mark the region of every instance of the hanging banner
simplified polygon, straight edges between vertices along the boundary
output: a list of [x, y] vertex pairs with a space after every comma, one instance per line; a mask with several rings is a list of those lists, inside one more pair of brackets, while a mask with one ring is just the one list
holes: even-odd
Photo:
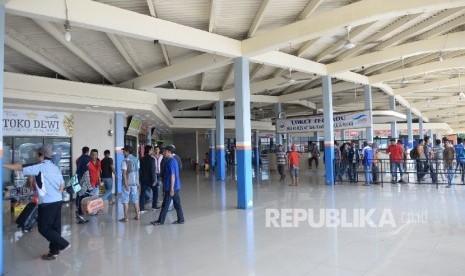
[[139, 117], [135, 116], [132, 116], [131, 121], [129, 125], [127, 130], [126, 135], [136, 137], [138, 137], [138, 135], [142, 126], [142, 121]]
[[[297, 118], [285, 119], [276, 119], [276, 133], [296, 133], [309, 132], [320, 131], [324, 130], [324, 118], [322, 114], [314, 116]], [[339, 113], [333, 114], [333, 126], [335, 130], [342, 129], [346, 129], [365, 128], [371, 126], [371, 117], [369, 111], [359, 111], [361, 112]]]
[[3, 136], [47, 136], [68, 137], [72, 137], [73, 133], [73, 115], [69, 113], [42, 111], [35, 111], [15, 109], [3, 109]]

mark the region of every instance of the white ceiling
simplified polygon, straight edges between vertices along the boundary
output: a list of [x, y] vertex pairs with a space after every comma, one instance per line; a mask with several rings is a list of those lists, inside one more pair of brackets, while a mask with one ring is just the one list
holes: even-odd
[[[465, 101], [459, 99], [459, 92], [464, 91], [465, 39], [465, 0], [389, 0], [380, 5], [380, 0], [181, 0], [103, 0], [99, 1], [65, 0], [53, 0], [43, 1], [9, 0], [6, 5], [5, 50], [5, 71], [9, 72], [95, 84], [129, 88], [125, 94], [137, 89], [155, 93], [162, 99], [156, 105], [164, 105], [172, 118], [212, 118], [214, 101], [225, 100], [227, 118], [234, 119], [232, 59], [239, 56], [249, 57], [252, 101], [252, 119], [268, 122], [274, 115], [273, 103], [281, 102], [287, 115], [312, 115], [315, 109], [322, 109], [321, 75], [333, 75], [333, 96], [335, 112], [339, 112], [364, 109], [363, 84], [371, 84], [373, 88], [373, 109], [389, 109], [389, 94], [397, 98], [397, 111], [404, 113], [410, 107], [415, 114], [432, 123], [446, 123], [456, 132], [465, 131], [460, 119]], [[66, 5], [71, 26], [71, 42], [64, 41], [64, 26]], [[347, 40], [346, 26], [352, 27], [348, 37], [356, 45], [352, 50], [343, 47]], [[17, 104], [21, 102], [13, 94], [5, 98], [5, 103]], [[147, 111], [129, 107], [128, 111], [145, 116]], [[77, 101], [65, 104], [76, 109], [85, 106]], [[162, 119], [168, 127], [174, 124]], [[294, 83], [288, 82], [290, 78], [298, 80]]]

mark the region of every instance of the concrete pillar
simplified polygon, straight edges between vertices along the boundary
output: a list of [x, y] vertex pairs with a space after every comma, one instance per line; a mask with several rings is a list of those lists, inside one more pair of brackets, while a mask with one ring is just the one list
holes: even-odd
[[365, 101], [365, 110], [368, 110], [369, 112], [370, 122], [371, 122], [370, 126], [366, 128], [366, 139], [369, 144], [372, 144], [373, 142], [373, 128], [372, 109], [372, 92], [371, 85], [364, 85]]
[[257, 168], [259, 167], [260, 154], [259, 141], [259, 130], [255, 130], [254, 139], [254, 151], [255, 159], [254, 161]]
[[[391, 122], [391, 138], [398, 138], [397, 126], [397, 122], [396, 121], [392, 121], [394, 122]], [[393, 111], [397, 110], [396, 109], [396, 103], [395, 98], [394, 96], [390, 96], [390, 109]]]
[[341, 135], [340, 135], [342, 143], [343, 142], [347, 141], [346, 140], [345, 134], [345, 130], [343, 129], [344, 130], [340, 130]]
[[[5, 10], [4, 1], [0, 6], [0, 122], [3, 122], [3, 106], [4, 84], [4, 62], [5, 56], [4, 58], [5, 53], [4, 49], [5, 35]], [[3, 164], [3, 128], [0, 128], [0, 168]], [[4, 275], [4, 268], [3, 264], [4, 260], [3, 255], [3, 244], [0, 248], [0, 275]], [[3, 169], [0, 169], [0, 180], [3, 179]], [[3, 222], [3, 212], [0, 212], [0, 222]], [[3, 236], [3, 227], [0, 227], [0, 236], [4, 237]], [[4, 182], [0, 181], [0, 190], [3, 191], [3, 183]]]
[[423, 130], [423, 120], [420, 116], [419, 118], [419, 139], [424, 139]]
[[226, 176], [225, 152], [224, 139], [224, 102], [219, 100], [216, 104], [216, 163], [216, 173], [217, 179], [221, 180], [225, 180]]
[[[275, 103], [275, 118], [278, 119], [279, 117], [279, 115], [282, 111], [281, 107], [281, 103]], [[276, 133], [276, 144], [282, 145], [283, 140], [282, 139], [282, 134]]]
[[333, 116], [332, 89], [331, 76], [322, 76], [323, 102], [324, 126], [324, 145], [325, 167], [325, 185], [334, 185], [334, 146], [334, 139]]
[[215, 167], [215, 159], [216, 161], [215, 154], [215, 129], [211, 129], [210, 131], [209, 140], [209, 148], [210, 164], [210, 168], [212, 171]]
[[249, 72], [249, 61], [247, 57], [239, 57], [234, 59], [234, 80], [235, 102], [235, 116], [236, 138], [237, 179], [238, 208], [243, 209], [249, 209], [253, 207], [252, 169], [251, 162], [251, 131], [250, 108], [250, 95]]
[[412, 113], [410, 109], [408, 109], [407, 112], [407, 119], [408, 137], [408, 148], [411, 149], [413, 148], [413, 132]]
[[[115, 170], [118, 177], [116, 180], [115, 190], [115, 194], [121, 193], [122, 189], [122, 171], [121, 167], [124, 157], [122, 149], [125, 145], [124, 135], [125, 135], [124, 129], [125, 125], [125, 115], [122, 113], [115, 113], [115, 125], [114, 123], [115, 129]], [[137, 151], [137, 149], [132, 149], [135, 150]]]

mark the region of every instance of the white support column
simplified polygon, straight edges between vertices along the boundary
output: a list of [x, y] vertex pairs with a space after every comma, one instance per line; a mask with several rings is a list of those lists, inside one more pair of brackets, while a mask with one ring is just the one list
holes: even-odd
[[370, 146], [373, 142], [373, 127], [372, 108], [372, 92], [371, 85], [364, 85], [365, 99], [365, 109], [369, 111], [370, 120], [371, 124], [370, 126], [366, 128], [366, 139], [369, 145], [370, 143]]
[[333, 117], [332, 94], [332, 85], [330, 76], [322, 76], [323, 100], [324, 127], [324, 145], [325, 167], [325, 185], [334, 185], [335, 170], [334, 161], [334, 136]]
[[407, 112], [407, 119], [408, 137], [408, 148], [411, 149], [413, 148], [413, 132], [412, 113], [411, 109], [408, 109]]
[[[397, 127], [397, 123], [398, 122], [394, 121], [392, 122], [391, 123], [391, 138], [398, 138]], [[390, 109], [393, 111], [397, 110], [396, 109], [396, 101], [394, 96], [390, 96]]]
[[420, 116], [419, 118], [419, 139], [424, 139], [423, 130], [423, 120]]
[[[281, 112], [282, 112], [281, 103], [276, 103], [275, 106], [275, 118], [278, 119]], [[282, 145], [283, 141], [282, 140], [282, 134], [276, 133], [276, 140], [275, 144], [280, 145]]]

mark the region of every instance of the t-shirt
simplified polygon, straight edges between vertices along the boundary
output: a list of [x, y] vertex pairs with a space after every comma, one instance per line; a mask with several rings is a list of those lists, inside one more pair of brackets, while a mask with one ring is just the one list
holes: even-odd
[[450, 147], [445, 148], [443, 154], [443, 158], [446, 165], [451, 166], [453, 165], [455, 151], [454, 147], [450, 146]]
[[93, 161], [89, 161], [88, 165], [90, 180], [92, 187], [94, 188], [98, 185], [100, 181], [101, 165], [100, 161], [98, 158], [95, 163], [95, 165]]
[[387, 149], [386, 153], [390, 154], [390, 161], [394, 163], [401, 163], [403, 160], [403, 149], [401, 145], [396, 144], [394, 145], [389, 145]]
[[373, 151], [371, 147], [369, 146], [365, 146], [367, 147], [364, 147], [362, 152], [363, 156], [363, 162], [362, 160], [363, 165], [368, 166], [372, 166], [373, 162]]
[[465, 163], [465, 154], [463, 144], [460, 143], [455, 146], [456, 159], [458, 163]]
[[122, 169], [123, 173], [126, 173], [128, 183], [126, 183], [130, 186], [138, 185], [139, 184], [138, 173], [139, 167], [138, 160], [131, 154], [123, 160], [122, 165]]
[[41, 173], [42, 181], [42, 185], [45, 185], [45, 195], [39, 197], [39, 203], [51, 203], [55, 202], [62, 201], [62, 193], [60, 189], [61, 184], [64, 184], [64, 180], [62, 175], [60, 169], [49, 160], [45, 160], [40, 163], [23, 168], [23, 174], [26, 176], [37, 176]]
[[171, 158], [166, 159], [163, 176], [164, 174], [163, 182], [164, 180], [164, 188], [165, 192], [166, 192], [170, 191], [171, 185], [171, 177], [174, 173], [175, 178], [174, 189], [176, 191], [180, 190], [181, 186], [181, 185], [179, 177], [179, 168], [178, 161], [173, 157], [169, 157]]
[[277, 164], [280, 165], [285, 165], [286, 163], [286, 155], [284, 151], [278, 151], [276, 154], [277, 160]]
[[289, 161], [289, 168], [292, 168], [293, 166], [298, 167], [299, 165], [299, 153], [295, 151], [291, 151], [288, 155]]
[[113, 159], [109, 157], [106, 157], [101, 160], [102, 175], [101, 173], [101, 177], [104, 178], [112, 178], [112, 171], [111, 167], [113, 164]]
[[437, 160], [442, 160], [443, 158], [444, 147], [441, 145], [437, 146], [436, 145], [433, 149], [434, 155], [434, 159]]

